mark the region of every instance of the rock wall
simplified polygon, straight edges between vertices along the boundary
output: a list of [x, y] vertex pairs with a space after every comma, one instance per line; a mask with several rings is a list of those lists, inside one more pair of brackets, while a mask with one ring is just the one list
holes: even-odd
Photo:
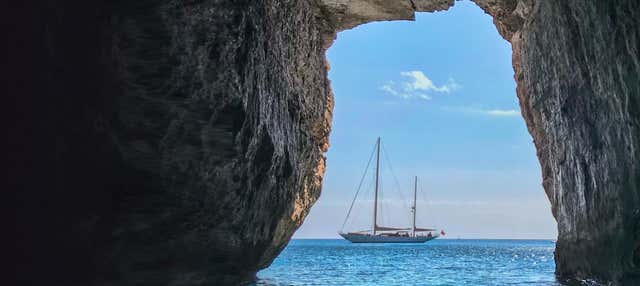
[[24, 6], [24, 33], [32, 33], [14, 47], [14, 54], [37, 59], [12, 63], [16, 70], [25, 69], [28, 87], [16, 100], [15, 115], [20, 125], [13, 131], [14, 153], [10, 155], [16, 192], [15, 213], [17, 222], [18, 273], [22, 285], [214, 285], [252, 280], [257, 270], [268, 266], [286, 244], [320, 194], [333, 103], [325, 68], [326, 64], [320, 29], [321, 9], [311, 1], [144, 1], [53, 1]]
[[[369, 21], [411, 19], [415, 11], [443, 10], [453, 5], [453, 0], [331, 0], [249, 1], [210, 0], [78, 1], [26, 2], [13, 7], [8, 58], [10, 100], [5, 104], [10, 121], [7, 140], [10, 198], [15, 224], [14, 263], [20, 284], [75, 285], [195, 285], [245, 282], [277, 256], [320, 193], [333, 102], [324, 54], [338, 32]], [[595, 1], [475, 0], [492, 17], [501, 35], [512, 43], [515, 78], [523, 116], [535, 142], [543, 172], [543, 183], [559, 227], [556, 255], [557, 274], [562, 277], [634, 282], [640, 269], [640, 171], [639, 166], [640, 4], [633, 0]]]
[[[129, 86], [118, 100], [116, 109], [117, 139], [126, 164], [152, 178], [158, 184], [148, 191], [139, 193], [121, 216], [121, 231], [115, 238], [123, 248], [113, 258], [116, 264], [130, 267], [127, 274], [137, 278], [141, 268], [150, 275], [138, 278], [145, 281], [168, 267], [158, 261], [172, 260], [170, 280], [186, 284], [202, 281], [231, 281], [237, 276], [250, 280], [258, 269], [267, 266], [282, 249], [319, 195], [324, 167], [324, 153], [327, 149], [332, 103], [324, 68], [325, 64], [319, 30], [313, 29], [319, 9], [304, 1], [208, 1], [185, 4], [181, 1], [162, 1], [142, 8], [139, 3], [118, 6], [129, 13], [117, 15], [114, 26], [118, 33], [113, 46], [121, 82]], [[148, 206], [150, 199], [155, 201], [141, 213], [135, 209], [139, 206]], [[147, 236], [150, 240], [138, 240], [138, 236]]]
[[640, 238], [640, 139], [640, 105], [640, 3], [636, 1], [476, 1], [484, 10], [493, 15], [499, 31], [513, 45], [513, 63], [522, 113], [535, 143], [543, 174], [543, 185], [552, 206], [553, 214], [558, 223], [558, 237], [555, 255], [557, 276], [563, 277], [637, 283], [640, 272], [640, 254], [637, 249]]

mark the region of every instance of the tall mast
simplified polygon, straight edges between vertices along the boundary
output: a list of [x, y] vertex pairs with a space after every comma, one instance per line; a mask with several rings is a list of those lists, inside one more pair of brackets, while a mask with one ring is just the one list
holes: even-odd
[[416, 202], [417, 184], [417, 177], [416, 175], [414, 182], [414, 194], [412, 210], [413, 214], [413, 215], [412, 236], [415, 237], [416, 227]]
[[377, 209], [378, 195], [379, 181], [379, 177], [380, 145], [380, 137], [378, 137], [377, 139], [376, 164], [376, 170], [375, 187], [374, 208], [373, 217], [373, 221], [372, 234], [374, 235], [376, 234], [377, 222]]

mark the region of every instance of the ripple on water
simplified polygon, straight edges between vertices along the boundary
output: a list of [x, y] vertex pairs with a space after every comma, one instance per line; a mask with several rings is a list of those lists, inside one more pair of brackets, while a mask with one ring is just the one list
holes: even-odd
[[535, 240], [437, 240], [424, 244], [352, 244], [344, 240], [292, 240], [270, 267], [259, 272], [257, 285], [560, 285], [555, 281], [553, 254], [555, 244], [549, 241]]

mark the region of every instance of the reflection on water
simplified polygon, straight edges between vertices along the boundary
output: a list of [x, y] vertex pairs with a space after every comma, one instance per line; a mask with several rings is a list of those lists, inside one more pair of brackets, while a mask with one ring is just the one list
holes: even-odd
[[344, 240], [293, 240], [269, 268], [259, 272], [257, 285], [560, 285], [555, 281], [553, 253], [555, 245], [552, 241], [534, 240], [448, 240], [440, 239], [424, 244], [352, 244]]

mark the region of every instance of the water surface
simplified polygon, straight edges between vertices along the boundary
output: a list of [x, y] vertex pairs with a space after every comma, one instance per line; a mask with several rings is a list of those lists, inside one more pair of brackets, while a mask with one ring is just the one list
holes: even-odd
[[555, 245], [552, 241], [536, 240], [451, 240], [439, 239], [423, 244], [353, 244], [341, 239], [337, 240], [292, 240], [270, 267], [258, 273], [258, 285], [560, 285], [555, 281], [553, 253]]

